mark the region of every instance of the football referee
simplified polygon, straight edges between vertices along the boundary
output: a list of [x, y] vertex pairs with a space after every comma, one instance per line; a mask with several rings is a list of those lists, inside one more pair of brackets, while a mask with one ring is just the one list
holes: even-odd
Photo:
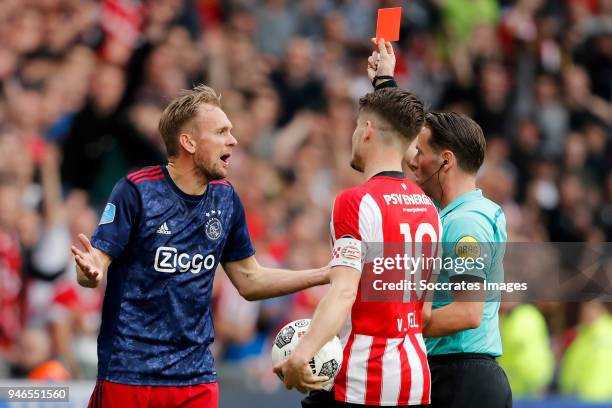
[[[451, 291], [439, 291], [435, 292], [431, 313], [423, 330], [425, 336], [432, 379], [432, 407], [459, 408], [475, 407], [502, 408], [512, 407], [512, 395], [506, 375], [495, 359], [502, 354], [501, 340], [498, 323], [499, 294], [484, 291], [484, 282], [501, 282], [503, 278], [503, 258], [505, 250], [506, 232], [505, 217], [502, 208], [486, 198], [476, 186], [476, 174], [484, 160], [486, 145], [482, 129], [466, 115], [450, 113], [427, 113], [425, 126], [417, 139], [414, 154], [409, 153], [409, 165], [422, 189], [439, 204], [442, 227], [443, 256], [463, 261], [467, 258], [484, 260], [482, 268], [441, 268], [438, 282], [466, 282], [480, 285], [481, 290]], [[396, 86], [393, 77], [395, 58], [391, 44], [382, 40], [368, 61], [368, 74], [376, 89]]]

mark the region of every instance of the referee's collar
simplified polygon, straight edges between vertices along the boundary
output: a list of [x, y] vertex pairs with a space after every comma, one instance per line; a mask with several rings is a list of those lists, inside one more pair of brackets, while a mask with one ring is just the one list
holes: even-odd
[[462, 194], [456, 198], [444, 208], [439, 213], [440, 217], [443, 217], [455, 209], [462, 204], [471, 201], [477, 200], [483, 197], [481, 189], [476, 189]]

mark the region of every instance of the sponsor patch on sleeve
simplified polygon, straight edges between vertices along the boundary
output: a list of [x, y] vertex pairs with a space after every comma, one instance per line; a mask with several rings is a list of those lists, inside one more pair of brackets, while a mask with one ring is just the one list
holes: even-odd
[[458, 240], [455, 246], [455, 254], [457, 257], [468, 258], [479, 258], [481, 251], [480, 244], [474, 237], [467, 235]]
[[343, 237], [335, 241], [332, 254], [331, 266], [348, 266], [361, 271], [362, 269], [362, 256], [361, 241], [358, 240], [351, 237]]
[[100, 225], [111, 223], [113, 222], [115, 217], [116, 211], [116, 207], [115, 205], [111, 203], [107, 203], [107, 204], [102, 214], [99, 224]]

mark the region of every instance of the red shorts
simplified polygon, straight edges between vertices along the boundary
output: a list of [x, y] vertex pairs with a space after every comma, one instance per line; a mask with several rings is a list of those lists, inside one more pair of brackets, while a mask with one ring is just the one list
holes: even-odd
[[188, 386], [140, 386], [120, 384], [98, 379], [87, 408], [179, 408], [218, 408], [218, 383], [201, 384]]

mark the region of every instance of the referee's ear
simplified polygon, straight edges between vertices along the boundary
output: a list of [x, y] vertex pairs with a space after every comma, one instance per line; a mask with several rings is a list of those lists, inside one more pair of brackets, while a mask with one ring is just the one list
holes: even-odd
[[441, 169], [439, 169], [443, 172], [446, 172], [450, 170], [456, 166], [456, 158], [452, 151], [448, 150], [444, 150], [441, 154], [442, 161], [441, 164]]

